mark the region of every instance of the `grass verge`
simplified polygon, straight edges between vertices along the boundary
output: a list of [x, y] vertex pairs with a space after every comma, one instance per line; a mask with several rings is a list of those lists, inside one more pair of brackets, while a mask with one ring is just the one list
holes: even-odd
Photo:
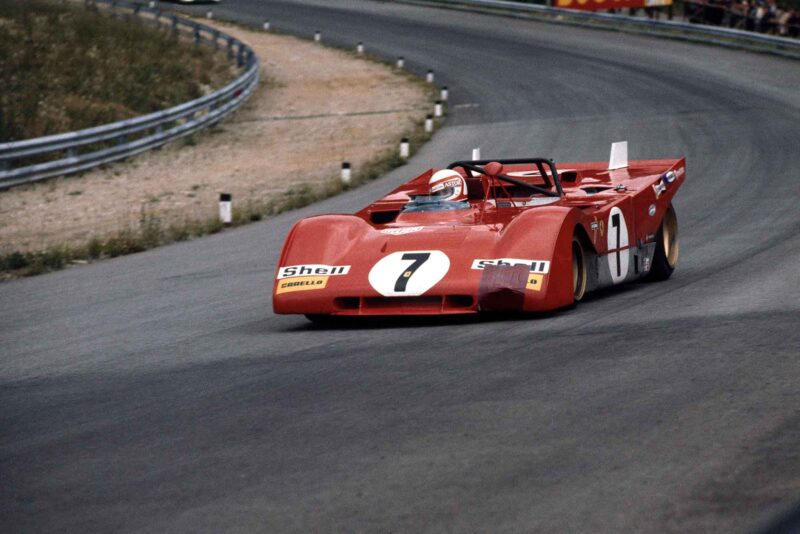
[[[350, 185], [344, 185], [337, 175], [316, 186], [302, 184], [291, 187], [281, 194], [264, 201], [246, 200], [233, 208], [232, 225], [223, 225], [217, 216], [200, 219], [186, 219], [182, 221], [166, 223], [160, 218], [143, 207], [137, 225], [125, 228], [107, 238], [91, 238], [85, 245], [78, 246], [70, 245], [52, 246], [40, 251], [30, 252], [13, 251], [0, 254], [0, 279], [4, 280], [41, 274], [61, 269], [65, 267], [140, 252], [160, 246], [220, 232], [229, 227], [240, 226], [288, 211], [300, 208], [356, 187], [379, 177], [389, 171], [405, 164], [396, 149], [378, 155], [354, 171]], [[424, 132], [424, 123], [419, 123], [405, 137], [409, 138], [412, 155], [423, 144], [430, 139], [430, 134]]]
[[0, 142], [15, 141], [92, 127], [168, 108], [205, 95], [223, 86], [232, 79], [234, 74], [230, 63], [223, 53], [215, 53], [211, 48], [194, 46], [166, 29], [158, 30], [136, 16], [112, 16], [94, 6], [63, 4], [45, 0], [0, 0]]
[[[216, 216], [209, 216], [204, 218], [166, 219], [151, 209], [143, 207], [136, 222], [112, 234], [92, 238], [82, 244], [49, 246], [37, 251], [18, 251], [0, 248], [0, 280], [36, 275], [61, 269], [65, 267], [144, 251], [155, 247], [224, 231], [228, 226], [222, 224]], [[300, 208], [368, 182], [405, 163], [395, 148], [376, 155], [365, 163], [353, 168], [351, 184], [344, 185], [337, 174], [316, 185], [304, 184], [294, 185], [281, 193], [262, 200], [240, 199], [234, 205], [232, 228], [250, 223], [291, 210]], [[424, 130], [424, 122], [420, 121], [397, 138], [397, 147], [401, 136], [409, 138], [412, 154], [431, 137]], [[438, 89], [404, 70], [397, 73], [426, 87], [430, 110], [438, 96]], [[387, 61], [369, 54], [358, 55], [350, 49], [349, 54], [359, 59], [391, 66]], [[210, 132], [202, 132], [198, 134], [200, 140]], [[331, 48], [342, 48], [325, 44]]]

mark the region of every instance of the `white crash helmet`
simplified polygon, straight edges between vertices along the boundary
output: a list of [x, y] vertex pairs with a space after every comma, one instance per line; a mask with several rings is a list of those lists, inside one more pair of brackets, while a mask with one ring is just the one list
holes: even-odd
[[448, 169], [436, 171], [429, 180], [430, 195], [438, 198], [442, 200], [457, 201], [462, 201], [467, 199], [467, 185], [465, 180], [458, 172]]

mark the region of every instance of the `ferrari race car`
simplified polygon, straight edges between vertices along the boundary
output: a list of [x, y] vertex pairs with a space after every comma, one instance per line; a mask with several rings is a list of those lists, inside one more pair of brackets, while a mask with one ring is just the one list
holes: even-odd
[[558, 171], [553, 160], [538, 158], [454, 162], [443, 170], [429, 170], [353, 215], [324, 215], [302, 219], [291, 229], [280, 256], [273, 288], [273, 309], [278, 314], [306, 314], [311, 320], [334, 316], [465, 314], [487, 311], [547, 311], [575, 304], [591, 291], [639, 279], [658, 281], [668, 279], [676, 266], [679, 253], [677, 217], [671, 201], [685, 178], [685, 159], [627, 161], [627, 143], [612, 144], [610, 163], [561, 163]]

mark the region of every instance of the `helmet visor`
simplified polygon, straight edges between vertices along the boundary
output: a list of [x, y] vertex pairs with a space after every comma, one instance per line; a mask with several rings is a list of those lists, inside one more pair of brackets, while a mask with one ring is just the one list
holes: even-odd
[[442, 199], [448, 199], [456, 197], [461, 194], [462, 183], [460, 178], [458, 178], [435, 184], [430, 191], [430, 195]]

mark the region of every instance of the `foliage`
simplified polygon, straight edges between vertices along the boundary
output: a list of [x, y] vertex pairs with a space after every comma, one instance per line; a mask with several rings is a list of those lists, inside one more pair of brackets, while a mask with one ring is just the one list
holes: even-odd
[[0, 0], [0, 142], [7, 142], [91, 127], [167, 108], [200, 96], [224, 85], [232, 76], [229, 63], [223, 54], [182, 41], [167, 29], [159, 30], [135, 16], [112, 16], [100, 8], [58, 4], [42, 0]]

